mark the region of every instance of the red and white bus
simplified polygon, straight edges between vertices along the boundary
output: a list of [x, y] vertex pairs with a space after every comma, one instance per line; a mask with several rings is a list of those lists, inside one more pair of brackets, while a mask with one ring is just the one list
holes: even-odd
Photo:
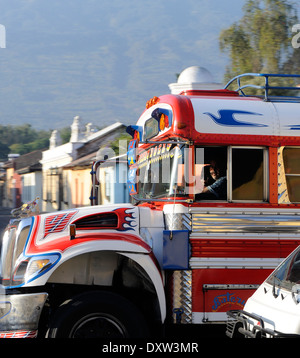
[[[131, 193], [141, 206], [149, 206], [153, 211], [162, 211], [165, 223], [165, 235], [162, 264], [167, 278], [172, 284], [168, 306], [172, 306], [173, 312], [181, 312], [181, 320], [187, 323], [221, 322], [225, 320], [225, 312], [231, 309], [241, 309], [252, 292], [291, 251], [299, 245], [300, 161], [300, 123], [297, 115], [300, 108], [299, 99], [295, 94], [296, 86], [281, 87], [270, 84], [280, 80], [297, 80], [298, 76], [261, 75], [247, 74], [238, 77], [229, 83], [238, 83], [238, 91], [223, 90], [190, 90], [177, 95], [165, 95], [148, 101], [146, 109], [135, 126], [131, 127], [134, 138], [130, 145], [134, 149], [129, 156]], [[249, 96], [244, 93], [252, 86], [249, 78], [262, 80], [263, 96]], [[186, 244], [181, 243], [177, 246], [174, 236], [185, 234]], [[280, 96], [272, 96], [272, 91], [282, 91]]]
[[[245, 74], [236, 78], [228, 86], [237, 85], [237, 89], [203, 90], [190, 90], [177, 95], [170, 94], [152, 98], [136, 124], [127, 128], [133, 137], [128, 148], [128, 183], [133, 202], [128, 204], [98, 205], [14, 219], [3, 235], [1, 261], [2, 285], [5, 295], [0, 323], [1, 336], [34, 336], [38, 333], [50, 337], [144, 337], [166, 324], [197, 325], [220, 324], [227, 320], [226, 311], [242, 309], [247, 299], [283, 259], [300, 244], [300, 213], [300, 103], [297, 94], [298, 75]], [[97, 170], [99, 163], [95, 163], [92, 170], [94, 183], [92, 203], [97, 204]], [[262, 96], [247, 95], [253, 88], [262, 90]]]

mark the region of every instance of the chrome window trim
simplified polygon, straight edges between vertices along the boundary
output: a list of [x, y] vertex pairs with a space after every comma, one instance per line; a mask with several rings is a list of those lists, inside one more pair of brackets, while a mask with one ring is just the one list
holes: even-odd
[[[235, 203], [259, 203], [268, 202], [269, 198], [269, 154], [268, 147], [262, 146], [228, 146], [227, 151], [227, 162], [228, 160], [227, 167], [227, 201]], [[232, 199], [232, 180], [233, 176], [232, 171], [232, 149], [245, 149], [250, 150], [255, 149], [259, 149], [263, 150], [263, 200], [236, 200]]]

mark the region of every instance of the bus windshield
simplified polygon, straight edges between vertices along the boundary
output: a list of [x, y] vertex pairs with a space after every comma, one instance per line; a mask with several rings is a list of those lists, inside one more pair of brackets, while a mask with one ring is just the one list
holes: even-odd
[[176, 144], [159, 144], [147, 149], [140, 154], [137, 164], [138, 165], [137, 176], [138, 192], [137, 199], [143, 199], [162, 198], [176, 195], [179, 196], [185, 196], [187, 193], [185, 182], [184, 167], [184, 146]]

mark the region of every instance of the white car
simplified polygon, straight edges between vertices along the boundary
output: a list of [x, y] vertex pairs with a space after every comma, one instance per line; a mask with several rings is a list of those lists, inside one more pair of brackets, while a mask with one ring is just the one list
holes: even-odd
[[281, 338], [296, 337], [300, 338], [300, 246], [295, 250], [280, 264], [247, 301], [243, 310], [233, 311], [228, 311], [227, 314], [229, 318], [227, 324], [226, 335], [233, 338], [239, 337], [258, 338]]

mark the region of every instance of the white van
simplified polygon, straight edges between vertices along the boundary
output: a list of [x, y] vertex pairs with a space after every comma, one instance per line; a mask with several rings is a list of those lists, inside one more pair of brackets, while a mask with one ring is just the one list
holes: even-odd
[[226, 335], [232, 338], [240, 337], [257, 338], [281, 338], [296, 337], [300, 338], [300, 245], [280, 264], [247, 301], [243, 310], [227, 311], [228, 318]]

